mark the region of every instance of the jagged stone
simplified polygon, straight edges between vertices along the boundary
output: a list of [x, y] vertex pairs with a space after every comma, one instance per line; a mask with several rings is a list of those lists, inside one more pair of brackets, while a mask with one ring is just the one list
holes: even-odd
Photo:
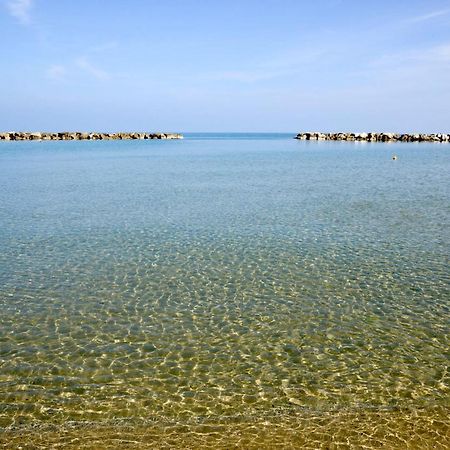
[[299, 140], [330, 140], [341, 141], [339, 140], [352, 141], [387, 142], [393, 142], [397, 141], [404, 142], [450, 142], [450, 134], [445, 134], [441, 133], [437, 134], [416, 134], [382, 133], [365, 132], [363, 133], [342, 133], [344, 132], [334, 133], [306, 132], [302, 132], [297, 134], [295, 138]]
[[88, 132], [2, 132], [0, 135], [0, 140], [6, 140], [10, 141], [14, 140], [114, 140], [121, 139], [125, 140], [132, 139], [137, 139], [141, 140], [146, 139], [182, 139], [183, 135], [176, 133], [159, 133], [137, 132], [100, 133], [96, 132], [86, 133]]

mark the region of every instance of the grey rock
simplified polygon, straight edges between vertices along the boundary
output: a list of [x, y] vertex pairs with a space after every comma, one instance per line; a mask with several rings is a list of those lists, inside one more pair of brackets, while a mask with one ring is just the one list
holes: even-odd
[[[342, 133], [344, 132], [334, 133], [306, 132], [301, 132], [294, 137], [299, 140], [333, 140], [337, 141], [339, 140], [352, 141], [356, 140], [358, 141], [381, 142], [395, 142], [399, 141], [404, 142], [450, 142], [450, 134], [441, 134], [443, 133], [435, 134], [412, 134], [386, 133], [363, 132], [359, 133]], [[171, 135], [167, 135], [169, 139]]]

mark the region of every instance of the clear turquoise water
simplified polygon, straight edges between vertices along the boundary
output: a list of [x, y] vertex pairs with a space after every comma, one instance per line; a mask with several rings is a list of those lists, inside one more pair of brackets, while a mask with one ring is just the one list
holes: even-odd
[[[205, 446], [215, 436], [225, 441], [241, 430], [235, 444], [282, 442], [302, 424], [304, 444], [328, 445], [344, 429], [349, 437], [356, 423], [366, 423], [364, 442], [385, 428], [385, 435], [370, 444], [385, 442], [389, 433], [400, 440], [412, 435], [425, 445], [444, 445], [448, 430], [449, 392], [449, 204], [450, 145], [442, 144], [392, 144], [296, 141], [286, 134], [248, 135], [191, 134], [184, 141], [0, 142], [0, 423], [12, 444], [19, 430], [51, 426], [55, 442], [69, 430], [89, 424], [117, 429], [124, 423], [141, 431], [151, 422], [154, 436], [167, 433], [167, 426], [182, 426], [185, 437], [202, 422], [223, 427], [201, 435]], [[411, 424], [421, 420], [427, 432], [411, 431]], [[399, 423], [399, 418], [406, 418], [401, 429], [387, 430]], [[324, 427], [324, 417], [334, 418]], [[244, 428], [256, 421], [259, 427]], [[343, 419], [352, 413], [351, 423]]]

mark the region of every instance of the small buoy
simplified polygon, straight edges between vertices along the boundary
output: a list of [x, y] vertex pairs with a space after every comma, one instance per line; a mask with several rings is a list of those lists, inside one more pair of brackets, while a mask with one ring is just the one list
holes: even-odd
[[392, 155], [392, 160], [397, 160], [398, 159], [397, 155]]

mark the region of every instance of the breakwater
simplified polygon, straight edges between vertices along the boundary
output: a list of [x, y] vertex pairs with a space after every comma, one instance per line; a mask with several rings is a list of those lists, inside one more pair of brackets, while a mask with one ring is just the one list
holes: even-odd
[[176, 133], [159, 133], [137, 132], [123, 132], [111, 133], [89, 132], [2, 132], [0, 135], [0, 140], [14, 141], [31, 140], [114, 140], [159, 139], [182, 139], [183, 135]]
[[365, 133], [346, 133], [342, 132], [334, 133], [308, 132], [301, 132], [296, 135], [294, 139], [305, 140], [322, 140], [345, 141], [358, 141], [381, 142], [450, 142], [450, 134], [439, 133], [435, 134], [406, 134], [373, 132]]

